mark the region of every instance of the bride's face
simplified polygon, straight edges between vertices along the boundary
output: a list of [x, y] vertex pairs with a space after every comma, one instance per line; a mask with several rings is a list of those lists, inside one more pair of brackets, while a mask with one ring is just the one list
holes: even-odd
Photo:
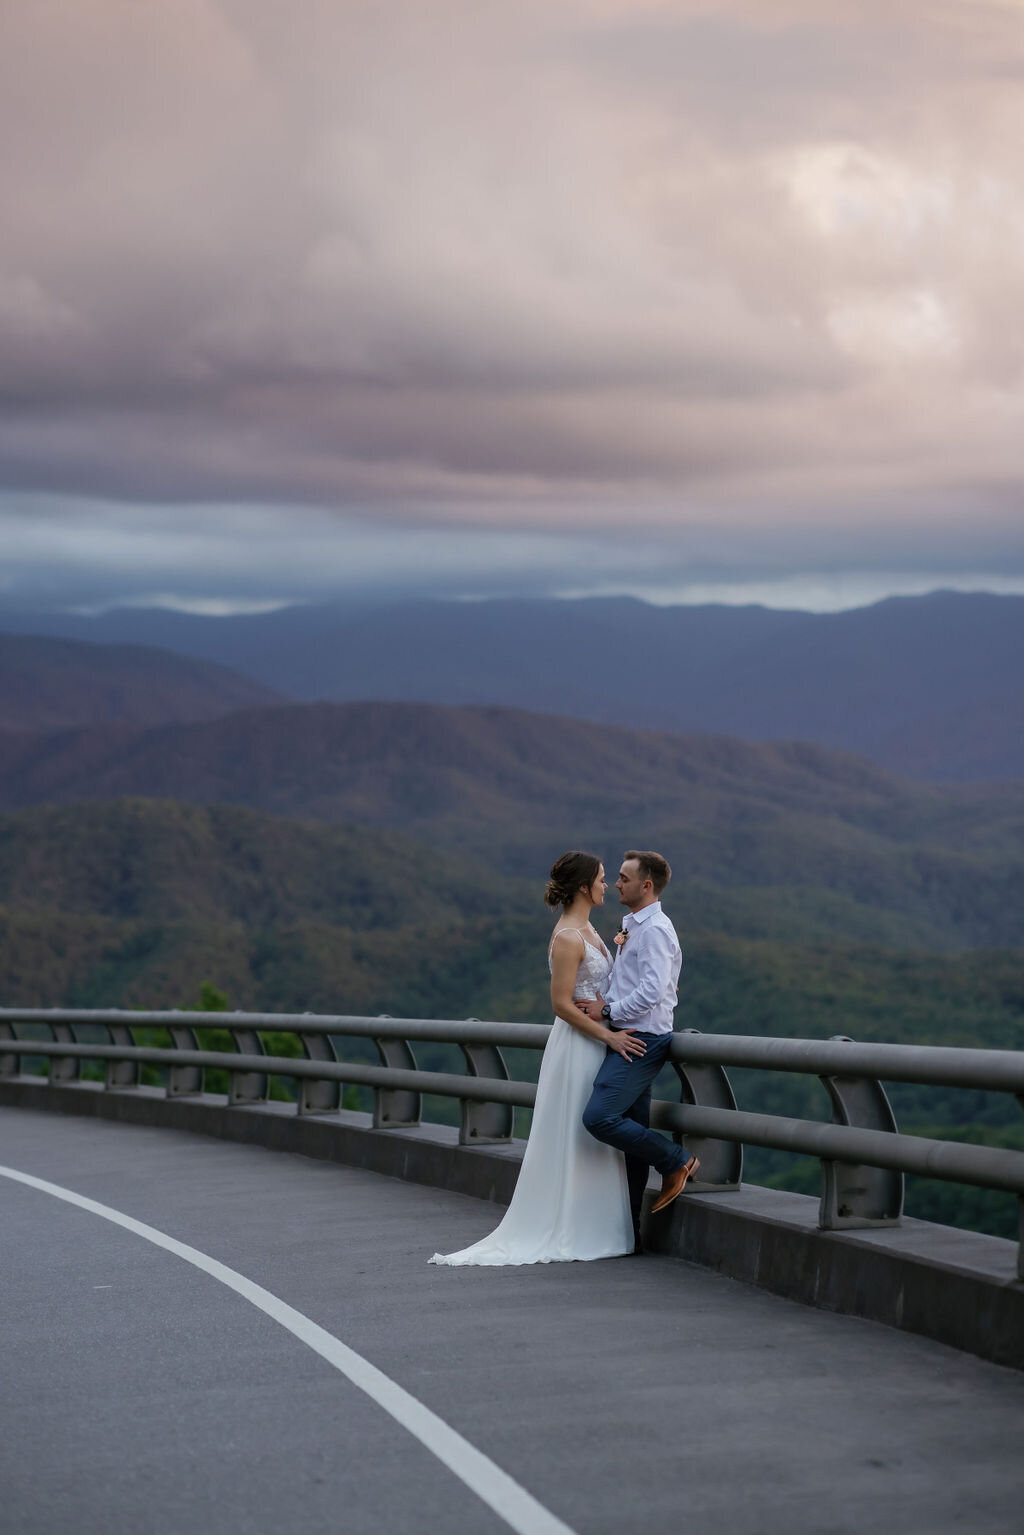
[[596, 879], [590, 888], [590, 899], [595, 906], [603, 905], [607, 885], [603, 863], [599, 868]]

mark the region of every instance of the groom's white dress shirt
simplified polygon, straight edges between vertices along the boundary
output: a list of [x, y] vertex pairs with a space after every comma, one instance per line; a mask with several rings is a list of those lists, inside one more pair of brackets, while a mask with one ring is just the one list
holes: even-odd
[[659, 901], [625, 916], [622, 925], [629, 936], [618, 950], [609, 981], [605, 999], [611, 1010], [610, 1025], [655, 1034], [672, 1032], [681, 964], [681, 951], [673, 925], [663, 911]]

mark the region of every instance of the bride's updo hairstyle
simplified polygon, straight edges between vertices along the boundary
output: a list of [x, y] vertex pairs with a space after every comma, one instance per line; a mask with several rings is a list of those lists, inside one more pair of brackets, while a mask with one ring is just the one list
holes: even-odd
[[582, 889], [588, 891], [597, 879], [601, 866], [601, 860], [594, 855], [581, 851], [569, 851], [562, 855], [552, 867], [545, 892], [545, 902], [552, 907], [561, 906], [566, 909]]

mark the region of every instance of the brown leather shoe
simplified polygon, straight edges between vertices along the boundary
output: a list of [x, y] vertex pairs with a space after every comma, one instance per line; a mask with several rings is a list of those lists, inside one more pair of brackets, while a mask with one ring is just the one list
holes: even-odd
[[688, 1181], [696, 1172], [700, 1165], [699, 1158], [693, 1155], [683, 1167], [664, 1177], [660, 1194], [652, 1207], [652, 1213], [658, 1212], [673, 1202], [683, 1191]]

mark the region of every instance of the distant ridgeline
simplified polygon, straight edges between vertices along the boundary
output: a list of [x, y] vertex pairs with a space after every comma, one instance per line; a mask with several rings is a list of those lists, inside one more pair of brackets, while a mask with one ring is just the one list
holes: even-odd
[[[129, 653], [144, 645], [177, 654], [149, 667], [168, 719], [199, 718], [269, 701], [268, 688], [297, 700], [402, 700], [454, 705], [485, 703], [644, 728], [727, 734], [749, 740], [801, 739], [865, 754], [894, 771], [946, 782], [1024, 778], [1024, 597], [938, 592], [833, 614], [722, 606], [652, 607], [631, 599], [369, 602], [347, 601], [218, 619], [156, 609], [118, 609], [93, 617], [0, 609], [0, 631], [102, 643], [104, 677], [116, 695], [118, 667], [138, 671]], [[74, 695], [63, 682], [72, 659], [22, 648], [17, 665], [34, 673], [33, 696], [23, 694], [30, 728], [115, 719], [155, 722], [154, 703], [139, 696], [105, 714], [91, 684], [92, 715], [83, 713], [82, 665]], [[0, 724], [15, 722], [1, 679], [12, 665], [0, 636]], [[584, 639], [589, 663], [582, 669], [559, 661]], [[217, 673], [201, 681], [198, 663], [218, 663]], [[258, 684], [265, 696], [244, 701], [241, 689]], [[40, 688], [56, 693], [43, 704]], [[640, 646], [645, 665], [634, 664]]]

